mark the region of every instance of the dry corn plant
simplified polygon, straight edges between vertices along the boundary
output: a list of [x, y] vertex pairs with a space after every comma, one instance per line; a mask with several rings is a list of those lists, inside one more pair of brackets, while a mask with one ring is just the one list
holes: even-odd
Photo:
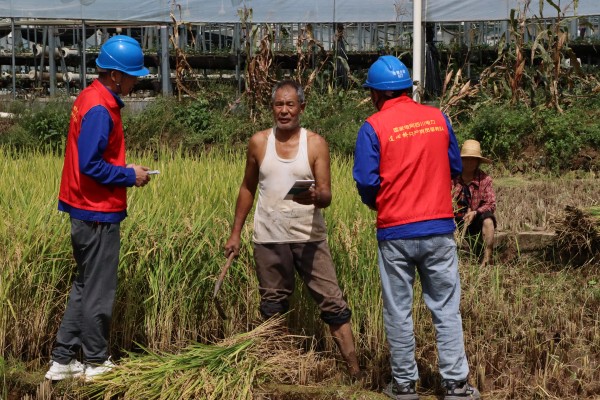
[[[249, 97], [251, 114], [255, 114], [258, 110], [258, 106], [266, 106], [270, 103], [272, 86], [276, 83], [273, 59], [274, 61], [273, 46], [274, 32], [268, 24], [254, 26], [251, 31], [250, 37], [246, 44], [248, 59], [246, 67], [246, 95]], [[252, 54], [250, 46], [254, 39], [260, 33], [261, 36], [258, 47], [257, 52]]]
[[498, 44], [498, 54], [495, 61], [481, 72], [480, 83], [483, 94], [495, 99], [509, 98], [512, 104], [523, 102], [531, 105], [532, 101], [524, 87], [526, 82], [530, 82], [533, 80], [527, 75], [525, 51], [524, 46], [527, 26], [526, 13], [531, 0], [525, 0], [523, 3], [523, 9], [519, 10], [511, 9], [509, 24], [511, 44], [507, 46], [504, 37]]
[[[274, 63], [273, 43], [274, 39], [274, 32], [271, 26], [267, 24], [252, 27], [246, 42], [246, 51], [248, 58], [246, 69], [246, 94], [249, 98], [251, 113], [256, 114], [259, 110], [259, 106], [268, 106], [270, 102], [272, 86], [277, 82], [277, 67]], [[297, 55], [297, 62], [293, 78], [303, 87], [304, 92], [308, 95], [316, 78], [326, 65], [328, 56], [324, 49], [323, 45], [314, 39], [310, 24], [299, 33], [296, 45]], [[261, 35], [256, 53], [252, 52], [251, 44], [255, 41], [257, 35]], [[243, 21], [251, 15], [244, 11], [241, 15]]]
[[[171, 44], [175, 52], [175, 60], [176, 64], [175, 71], [175, 79], [178, 97], [180, 101], [185, 93], [193, 99], [197, 99], [196, 92], [192, 88], [188, 87], [190, 78], [194, 84], [194, 89], [199, 89], [200, 85], [196, 77], [193, 69], [188, 62], [186, 53], [179, 45], [179, 29], [182, 25], [186, 25], [186, 29], [191, 30], [188, 25], [181, 22], [182, 16], [182, 6], [175, 1], [173, 1], [170, 16], [173, 23], [173, 33], [169, 38]], [[179, 21], [175, 16], [175, 10], [178, 10], [179, 14]]]
[[470, 80], [464, 79], [460, 67], [455, 73], [451, 68], [451, 60], [449, 60], [443, 85], [440, 100], [440, 107], [442, 111], [448, 115], [451, 120], [455, 117], [467, 111], [467, 100], [475, 96], [479, 91], [479, 85], [472, 85]]
[[526, 25], [526, 11], [531, 0], [526, 0], [524, 6], [523, 11], [519, 18], [515, 18], [515, 9], [511, 10], [511, 19], [510, 19], [514, 37], [514, 57], [512, 66], [512, 70], [506, 70], [513, 72], [507, 76], [510, 84], [511, 92], [511, 102], [515, 104], [526, 97], [523, 91], [522, 81], [523, 81], [525, 70], [525, 64], [524, 45]]
[[[561, 101], [559, 90], [559, 83], [566, 70], [562, 68], [563, 53], [567, 46], [568, 38], [568, 33], [562, 23], [563, 19], [562, 17], [563, 11], [551, 0], [547, 0], [550, 5], [556, 9], [557, 13], [557, 19], [550, 27], [545, 29], [538, 23], [537, 29], [539, 32], [536, 37], [532, 46], [531, 53], [531, 64], [533, 67], [536, 57], [541, 60], [536, 69], [537, 78], [542, 78], [536, 80], [543, 84], [545, 83], [546, 103], [547, 107], [553, 108], [562, 113]], [[573, 57], [578, 72], [582, 72], [577, 59], [573, 53]], [[540, 4], [540, 16], [542, 16], [542, 7]]]
[[[272, 86], [276, 81], [273, 61], [274, 57], [273, 50], [274, 32], [271, 26], [267, 24], [259, 25], [252, 25], [252, 20], [253, 10], [245, 5], [237, 11], [241, 22], [242, 31], [245, 32], [244, 39], [244, 45], [246, 57], [245, 78], [246, 82], [244, 96], [247, 96], [249, 104], [250, 115], [253, 120], [256, 120], [262, 108], [270, 104]], [[256, 41], [259, 34], [261, 35], [256, 52], [253, 46]], [[240, 99], [235, 102], [239, 103]]]
[[[575, 95], [571, 94], [576, 87], [587, 96], [595, 95], [600, 89], [597, 81], [593, 76], [585, 74], [574, 52], [568, 45], [567, 19], [563, 18], [566, 12], [571, 7], [577, 8], [577, 1], [571, 2], [562, 10], [553, 0], [540, 0], [539, 17], [534, 20], [527, 20], [527, 16], [531, 0], [524, 0], [520, 9], [512, 9], [509, 24], [511, 43], [508, 47], [502, 39], [498, 45], [498, 55], [494, 63], [480, 74], [481, 96], [494, 99], [509, 98], [512, 104], [523, 103], [535, 107], [540, 96], [544, 107], [562, 112], [564, 105], [583, 95], [579, 94]], [[558, 14], [549, 26], [544, 25], [543, 7], [547, 2]], [[531, 48], [527, 50], [525, 40], [526, 35], [534, 37]], [[528, 58], [526, 52], [531, 52]]]
[[[535, 31], [539, 32], [536, 36], [531, 49], [531, 66], [536, 60], [534, 84], [542, 89], [541, 92], [545, 94], [545, 107], [553, 108], [560, 112], [563, 112], [563, 105], [567, 105], [580, 97], [595, 96], [600, 87], [597, 80], [593, 75], [584, 73], [581, 64], [573, 50], [569, 45], [568, 25], [572, 18], [563, 17], [571, 6], [576, 10], [578, 2], [576, 0], [569, 3], [563, 9], [551, 0], [545, 0], [558, 13], [554, 21], [548, 28], [537, 22]], [[574, 88], [580, 88], [580, 93], [572, 94]], [[540, 5], [540, 15], [543, 19], [543, 10]]]
[[[307, 96], [309, 94], [315, 79], [325, 66], [329, 57], [324, 49], [323, 45], [314, 38], [312, 24], [308, 24], [299, 33], [296, 46], [297, 54], [297, 65], [294, 76], [295, 80], [302, 86]], [[307, 71], [311, 69], [313, 70], [309, 73]]]
[[501, 99], [510, 99], [514, 103], [526, 98], [523, 88], [523, 79], [526, 78], [525, 59], [523, 51], [523, 43], [525, 24], [524, 20], [520, 23], [514, 16], [515, 10], [511, 12], [511, 27], [514, 52], [507, 46], [503, 38], [498, 45], [498, 54], [496, 60], [481, 72], [478, 83], [474, 84], [463, 77], [461, 67], [454, 71], [452, 59], [448, 61], [440, 99], [440, 108], [451, 118], [469, 111], [471, 107], [470, 101], [477, 96], [477, 100], [480, 104], [487, 101], [493, 101]]

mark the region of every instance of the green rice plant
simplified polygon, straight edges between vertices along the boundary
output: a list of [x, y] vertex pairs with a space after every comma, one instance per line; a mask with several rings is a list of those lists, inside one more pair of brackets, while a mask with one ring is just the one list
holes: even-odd
[[[65, 251], [68, 241], [67, 232], [62, 230], [64, 217], [56, 212], [56, 196], [58, 185], [58, 176], [53, 173], [56, 169], [53, 157], [44, 157], [37, 153], [24, 157], [2, 150], [0, 154], [1, 165], [0, 176], [3, 187], [3, 194], [0, 198], [0, 217], [4, 223], [0, 225], [0, 254], [2, 258], [0, 273], [0, 349], [29, 358], [37, 358], [47, 345], [48, 337], [44, 334], [49, 324], [55, 323], [53, 314], [66, 297], [59, 294], [67, 292], [68, 272], [62, 267], [68, 264], [69, 254]], [[40, 332], [40, 335], [32, 336], [31, 332]], [[30, 181], [29, 177], [37, 177]], [[41, 229], [51, 227], [47, 230]]]
[[0, 398], [4, 399], [7, 398], [8, 393], [7, 392], [7, 387], [8, 387], [6, 379], [6, 373], [5, 371], [6, 367], [4, 358], [0, 357], [0, 382], [2, 383], [0, 391]]
[[[129, 189], [129, 216], [121, 225], [122, 246], [118, 288], [111, 332], [111, 352], [117, 362], [146, 357], [170, 360], [193, 343], [211, 344], [251, 330], [260, 323], [258, 286], [254, 272], [251, 243], [252, 223], [250, 214], [242, 235], [242, 248], [224, 280], [218, 297], [230, 319], [221, 320], [212, 303], [212, 290], [224, 261], [223, 246], [229, 234], [238, 190], [243, 174], [244, 156], [242, 151], [216, 150], [199, 153], [159, 150], [129, 155], [129, 161], [162, 171], [146, 187]], [[538, 399], [543, 392], [560, 399], [593, 398], [600, 393], [594, 384], [600, 379], [599, 363], [594, 354], [600, 354], [600, 302], [597, 266], [590, 265], [575, 271], [518, 258], [483, 269], [461, 253], [462, 313], [466, 348], [473, 380], [490, 399]], [[76, 268], [71, 254], [69, 217], [57, 211], [57, 196], [63, 157], [34, 151], [23, 153], [0, 147], [0, 357], [6, 360], [22, 360], [41, 383]], [[374, 213], [361, 203], [351, 176], [352, 161], [346, 157], [332, 156], [332, 204], [324, 212], [329, 234], [328, 238], [340, 285], [353, 312], [352, 323], [360, 362], [371, 375], [373, 386], [381, 388], [389, 378], [389, 354], [383, 326]], [[498, 228], [506, 231], [546, 225], [565, 204], [586, 208], [598, 205], [598, 187], [593, 176], [583, 178], [509, 177], [496, 178]], [[312, 300], [299, 286], [286, 320], [290, 333], [308, 336], [293, 344], [296, 351], [317, 349], [323, 358], [335, 362], [338, 352]], [[413, 313], [421, 387], [433, 393], [439, 386], [435, 332], [417, 280]], [[343, 378], [315, 365], [317, 375], [331, 383], [343, 382]], [[303, 375], [310, 378], [313, 365], [307, 362]], [[272, 359], [268, 364], [277, 369], [281, 360]], [[180, 375], [162, 374], [163, 378], [178, 380]]]
[[368, 350], [361, 354], [361, 362], [370, 369], [380, 370], [381, 358], [387, 345], [384, 334], [383, 323], [381, 289], [377, 260], [376, 221], [376, 214], [361, 202], [351, 174], [352, 161], [345, 157], [333, 156], [332, 161], [332, 204], [323, 211], [328, 229], [328, 241], [336, 267], [339, 281], [353, 314], [352, 321], [356, 339], [360, 346]]
[[[255, 389], [266, 382], [295, 383], [307, 383], [306, 369], [308, 365], [319, 363], [314, 352], [300, 352], [295, 344], [298, 338], [283, 334], [280, 328], [283, 317], [268, 320], [251, 331], [233, 336], [214, 345], [193, 343], [173, 355], [163, 351], [153, 352], [146, 349], [144, 354], [130, 353], [113, 371], [99, 377], [90, 384], [80, 387], [80, 391], [94, 399], [109, 399], [117, 396], [122, 399], [158, 399], [162, 400], [211, 399], [242, 399], [252, 400]], [[308, 372], [309, 380], [313, 379]]]
[[[243, 165], [242, 159], [234, 153], [217, 152], [211, 154], [187, 157], [165, 155], [164, 161], [156, 162], [143, 156], [140, 162], [162, 171], [145, 189], [131, 191], [128, 223], [123, 224], [122, 266], [128, 265], [127, 271], [122, 271], [133, 281], [141, 285], [134, 291], [126, 285], [120, 286], [119, 293], [125, 300], [118, 305], [121, 311], [117, 315], [134, 317], [137, 325], [131, 326], [129, 321], [123, 320], [127, 339], [144, 343], [151, 349], [166, 349], [179, 346], [190, 339], [200, 339], [212, 336], [217, 332], [229, 335], [234, 329], [246, 328], [250, 325], [247, 316], [246, 307], [254, 312], [258, 309], [253, 272], [248, 270], [251, 252], [245, 250], [231, 269], [221, 293], [224, 297], [223, 305], [238, 325], [221, 324], [208, 297], [224, 259], [222, 248], [228, 236]], [[228, 285], [239, 278], [238, 285]]]

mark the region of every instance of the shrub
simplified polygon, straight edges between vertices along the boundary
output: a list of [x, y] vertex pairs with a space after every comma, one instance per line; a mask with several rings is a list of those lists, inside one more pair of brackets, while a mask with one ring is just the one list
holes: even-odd
[[546, 160], [545, 164], [552, 169], [557, 170], [561, 170], [569, 167], [571, 161], [581, 147], [582, 143], [581, 131], [576, 122], [577, 116], [571, 112], [560, 114], [552, 110], [544, 110], [539, 113], [537, 117], [540, 127], [536, 135], [539, 144], [544, 150]]
[[[517, 166], [520, 171], [531, 168], [558, 171], [571, 168], [592, 169], [600, 166], [600, 99], [590, 96], [576, 98], [562, 113], [544, 108], [534, 109], [527, 106], [512, 106], [507, 103], [481, 103], [454, 121], [454, 127], [459, 143], [470, 138], [479, 140], [486, 155], [511, 167]], [[196, 99], [187, 98], [180, 101], [173, 97], [155, 99], [139, 112], [132, 113], [126, 106], [123, 118], [128, 149], [133, 151], [142, 150], [158, 151], [162, 147], [183, 148], [190, 152], [202, 152], [206, 147], [219, 146], [237, 147], [246, 145], [249, 138], [254, 132], [270, 127], [273, 123], [270, 107], [257, 108], [251, 113], [244, 96], [238, 96], [232, 86], [211, 84], [199, 92]], [[338, 90], [314, 88], [307, 97], [307, 106], [302, 118], [302, 125], [323, 135], [328, 142], [332, 153], [349, 156], [353, 154], [356, 135], [364, 120], [375, 111], [368, 97], [368, 93], [361, 90]], [[17, 101], [11, 105], [11, 111], [18, 116], [1, 126], [0, 145], [7, 144], [18, 148], [59, 148], [67, 134], [70, 104], [61, 100], [52, 102], [35, 112]]]
[[597, 109], [590, 109], [585, 106], [568, 108], [563, 114], [550, 110], [543, 110], [536, 115], [538, 130], [536, 137], [539, 146], [544, 149], [547, 168], [557, 171], [573, 168], [573, 161], [584, 148], [598, 149], [600, 144], [600, 124]]
[[164, 145], [177, 147], [182, 139], [186, 134], [186, 127], [175, 117], [175, 111], [178, 106], [177, 101], [173, 98], [164, 98], [160, 97], [150, 103], [140, 112], [133, 114], [129, 112], [123, 115], [123, 120], [128, 148], [134, 150], [141, 150]]
[[359, 91], [344, 91], [322, 94], [313, 91], [307, 102], [306, 110], [302, 121], [303, 125], [325, 137], [332, 151], [340, 154], [353, 155], [357, 133], [361, 125], [368, 116], [376, 111], [370, 102], [361, 102], [368, 97], [367, 92]]
[[10, 126], [7, 132], [0, 136], [0, 143], [13, 145], [17, 148], [48, 148], [54, 150], [61, 148], [67, 135], [69, 123], [71, 102], [57, 101], [59, 102], [52, 102], [39, 110], [35, 111], [30, 108], [25, 109], [17, 115], [15, 124]]
[[479, 141], [487, 154], [497, 160], [502, 160], [507, 161], [519, 154], [519, 148], [523, 139], [534, 133], [536, 128], [532, 110], [525, 107], [513, 107], [507, 105], [491, 105], [480, 108], [475, 114], [473, 119], [467, 123], [464, 129], [456, 128], [457, 137], [460, 143], [467, 139], [475, 139]]

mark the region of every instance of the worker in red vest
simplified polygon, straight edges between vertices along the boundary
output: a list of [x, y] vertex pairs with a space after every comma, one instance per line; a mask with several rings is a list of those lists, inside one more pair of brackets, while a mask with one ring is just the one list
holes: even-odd
[[[78, 269], [78, 274], [73, 283], [65, 312], [57, 334], [49, 369], [45, 375], [46, 379], [55, 380], [83, 376], [89, 380], [113, 368], [108, 349], [109, 331], [116, 288], [120, 246], [120, 222], [127, 216], [126, 187], [145, 186], [150, 180], [147, 167], [133, 164], [126, 165], [125, 146], [121, 109], [125, 105], [120, 97], [131, 93], [139, 77], [148, 74], [148, 69], [143, 66], [143, 52], [138, 42], [127, 36], [118, 35], [111, 38], [101, 47], [96, 63], [98, 68], [98, 79], [80, 93], [73, 105], [66, 146], [66, 151], [60, 187], [58, 209], [70, 215], [73, 253]], [[83, 364], [75, 358], [81, 348], [83, 356]]]
[[370, 67], [365, 87], [370, 89], [371, 100], [378, 111], [367, 119], [359, 131], [356, 143], [353, 174], [362, 202], [377, 212], [378, 261], [382, 286], [385, 329], [391, 353], [392, 381], [383, 392], [393, 399], [419, 399], [415, 386], [419, 376], [416, 362], [412, 314], [414, 273], [419, 272], [425, 303], [431, 311], [436, 332], [440, 372], [447, 400], [480, 398], [478, 390], [467, 382], [469, 371], [463, 340], [462, 320], [460, 313], [460, 285], [456, 245], [453, 234], [455, 227], [451, 194], [451, 178], [460, 174], [462, 167], [458, 145], [449, 120], [439, 109], [417, 103], [408, 95], [413, 85], [408, 69], [397, 57], [387, 55], [381, 57]]

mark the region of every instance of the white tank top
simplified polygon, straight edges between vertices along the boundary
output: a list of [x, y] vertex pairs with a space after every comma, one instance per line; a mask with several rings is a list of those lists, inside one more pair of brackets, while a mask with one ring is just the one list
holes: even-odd
[[274, 130], [272, 129], [268, 137], [265, 155], [259, 169], [258, 198], [254, 218], [253, 242], [258, 243], [281, 243], [317, 241], [326, 239], [326, 227], [321, 211], [313, 205], [303, 205], [290, 200], [283, 199], [296, 180], [301, 179], [314, 179], [308, 159], [307, 140], [307, 129], [301, 128], [298, 151], [295, 157], [291, 159], [284, 159], [279, 157], [276, 151]]

